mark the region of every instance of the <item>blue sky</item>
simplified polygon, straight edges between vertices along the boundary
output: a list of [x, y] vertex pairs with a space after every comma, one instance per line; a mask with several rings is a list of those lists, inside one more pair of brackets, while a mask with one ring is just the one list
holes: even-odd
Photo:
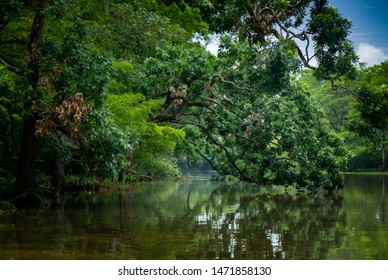
[[367, 62], [369, 67], [388, 59], [388, 0], [329, 0], [329, 4], [337, 8], [340, 13], [346, 18], [350, 19], [353, 23], [352, 32], [349, 37], [353, 43], [362, 62]]

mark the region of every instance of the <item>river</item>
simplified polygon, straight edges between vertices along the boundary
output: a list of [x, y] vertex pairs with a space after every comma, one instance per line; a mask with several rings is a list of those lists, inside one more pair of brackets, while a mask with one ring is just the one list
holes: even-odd
[[341, 195], [327, 196], [321, 194], [304, 196], [272, 192], [260, 187], [241, 184], [230, 185], [198, 177], [180, 182], [146, 183], [125, 188], [104, 190], [100, 193], [86, 193], [65, 197], [54, 207], [43, 210], [32, 210], [0, 216], [0, 259], [140, 259], [210, 259], [320, 259], [388, 259], [388, 225], [386, 219], [386, 188], [388, 177], [373, 175], [346, 175], [346, 185]]

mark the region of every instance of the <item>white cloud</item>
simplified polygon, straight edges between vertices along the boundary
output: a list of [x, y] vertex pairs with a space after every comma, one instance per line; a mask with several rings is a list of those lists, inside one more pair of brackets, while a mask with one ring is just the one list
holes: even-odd
[[388, 53], [384, 52], [384, 50], [376, 47], [367, 43], [359, 43], [358, 47], [357, 48], [357, 53], [359, 56], [361, 62], [365, 62], [369, 65], [367, 66], [372, 66], [380, 63], [387, 59], [388, 59]]

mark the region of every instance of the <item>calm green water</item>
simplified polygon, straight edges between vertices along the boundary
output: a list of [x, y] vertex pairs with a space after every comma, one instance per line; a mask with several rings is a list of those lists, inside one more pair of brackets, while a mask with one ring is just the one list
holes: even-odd
[[346, 175], [346, 187], [342, 195], [335, 197], [314, 196], [297, 198], [285, 195], [256, 194], [262, 190], [255, 187], [243, 185], [230, 186], [205, 180], [194, 180], [190, 182], [148, 184], [129, 190], [109, 191], [99, 194], [85, 194], [74, 197], [66, 197], [60, 205], [42, 212], [32, 211], [22, 214], [17, 212], [11, 216], [0, 216], [0, 259], [388, 259], [388, 225], [386, 219], [386, 188], [388, 177], [380, 176]]

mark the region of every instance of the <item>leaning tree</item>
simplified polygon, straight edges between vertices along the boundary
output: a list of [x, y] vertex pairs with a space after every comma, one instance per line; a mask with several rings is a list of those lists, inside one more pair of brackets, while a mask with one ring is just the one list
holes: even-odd
[[[345, 168], [347, 155], [341, 139], [330, 130], [324, 114], [308, 93], [298, 82], [298, 70], [304, 67], [312, 68], [317, 77], [331, 81], [334, 87], [336, 80], [343, 76], [352, 77], [355, 72], [354, 65], [358, 60], [348, 36], [351, 22], [341, 16], [335, 8], [328, 5], [327, 1], [313, 1], [309, 0], [295, 1], [266, 0], [260, 1], [224, 1], [208, 1], [199, 5], [194, 1], [185, 2], [202, 9], [203, 18], [208, 22], [211, 29], [222, 37], [217, 57], [213, 59], [203, 59], [206, 55], [200, 52], [180, 51], [174, 49], [161, 51], [158, 58], [164, 62], [162, 66], [152, 60], [148, 60], [146, 70], [149, 76], [154, 77], [160, 73], [176, 71], [173, 79], [164, 78], [166, 99], [165, 108], [154, 117], [153, 121], [175, 123], [186, 130], [186, 144], [188, 152], [200, 154], [216, 170], [223, 175], [233, 175], [245, 181], [263, 184], [295, 185], [300, 188], [315, 189], [322, 187], [332, 190], [341, 185], [342, 179], [340, 171]], [[166, 61], [171, 61], [171, 65], [167, 66]]]

